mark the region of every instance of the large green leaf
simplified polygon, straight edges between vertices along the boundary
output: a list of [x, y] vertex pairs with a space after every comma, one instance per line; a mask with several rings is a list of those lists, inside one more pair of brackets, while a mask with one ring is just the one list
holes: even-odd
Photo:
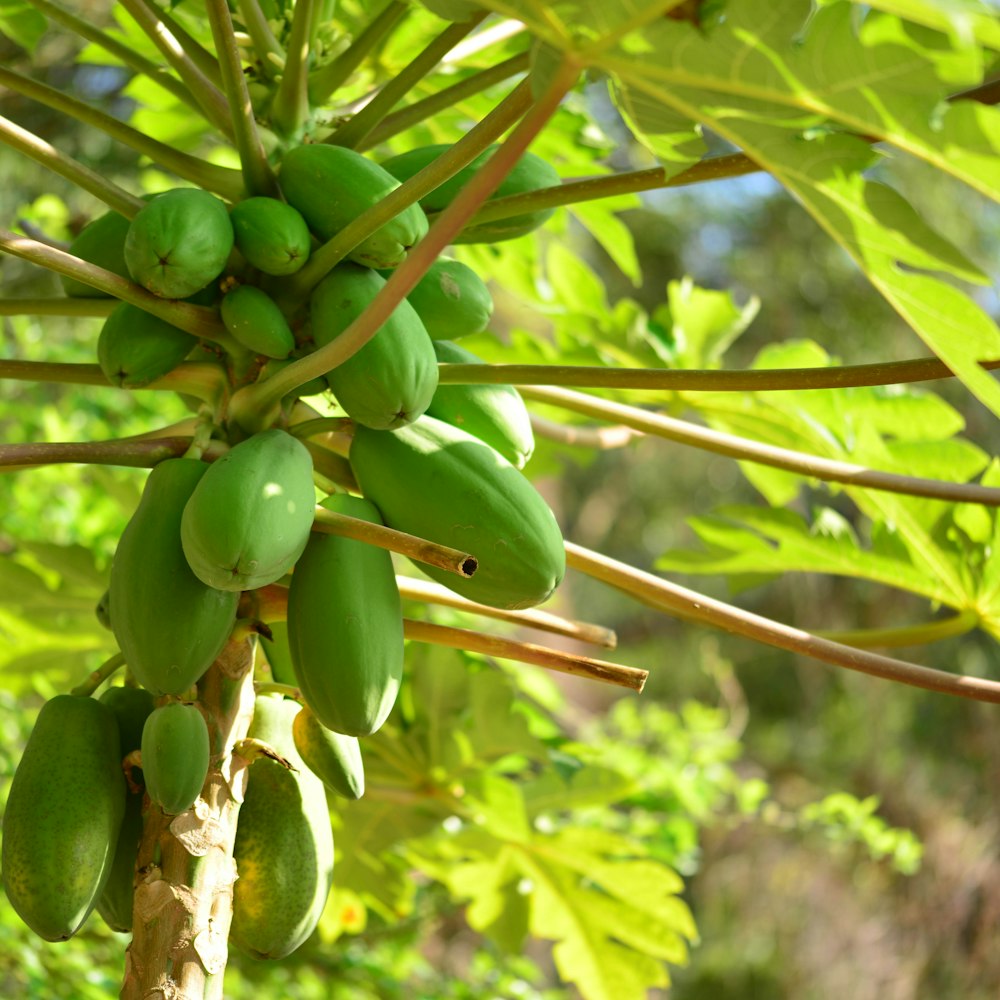
[[43, 15], [25, 0], [0, 0], [0, 33], [7, 35], [14, 42], [32, 53], [47, 29], [47, 21]]

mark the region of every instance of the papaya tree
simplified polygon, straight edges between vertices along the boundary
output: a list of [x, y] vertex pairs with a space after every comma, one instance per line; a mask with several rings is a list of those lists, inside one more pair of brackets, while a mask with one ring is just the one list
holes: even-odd
[[[636, 787], [560, 751], [513, 676], [483, 666], [484, 659], [523, 663], [640, 693], [650, 667], [611, 662], [612, 630], [546, 607], [570, 571], [664, 613], [836, 667], [954, 697], [1000, 702], [1000, 682], [924, 666], [891, 653], [964, 633], [1000, 634], [997, 462], [964, 437], [961, 413], [922, 384], [951, 378], [977, 413], [1000, 414], [1000, 331], [976, 295], [991, 277], [902, 193], [891, 162], [902, 153], [987, 200], [1000, 197], [999, 24], [988, 3], [718, 0], [631, 2], [463, 0], [335, 4], [328, 0], [123, 0], [92, 19], [51, 0], [15, 0], [0, 7], [0, 29], [23, 54], [0, 70], [4, 91], [77, 123], [126, 157], [112, 176], [5, 117], [0, 141], [75, 188], [89, 218], [61, 233], [16, 217], [0, 233], [4, 268], [44, 269], [56, 276], [47, 294], [0, 299], [0, 313], [84, 330], [85, 354], [0, 359], [0, 378], [11, 383], [116, 392], [130, 432], [105, 440], [16, 440], [0, 445], [0, 467], [20, 481], [69, 464], [144, 470], [102, 587], [91, 563], [47, 565], [53, 551], [9, 539], [3, 571], [10, 614], [54, 635], [58, 623], [32, 617], [29, 598], [40, 579], [61, 578], [78, 642], [58, 644], [85, 679], [50, 691], [10, 788], [3, 835], [3, 888], [19, 916], [45, 941], [71, 939], [93, 912], [129, 939], [121, 996], [220, 997], [231, 943], [255, 959], [286, 959], [312, 935], [337, 890], [384, 904], [414, 870], [447, 885], [474, 927], [516, 949], [528, 934], [551, 941], [558, 974], [589, 998], [638, 997], [663, 984], [697, 935], [675, 870], [630, 836], [548, 821], [546, 801], [613, 805]], [[723, 367], [727, 350], [754, 318], [728, 294], [676, 281], [652, 313], [627, 297], [612, 305], [590, 269], [567, 248], [579, 229], [629, 277], [640, 268], [619, 212], [639, 195], [762, 172], [781, 184], [925, 345], [927, 356], [840, 364], [838, 344], [770, 345], [750, 367]], [[692, 518], [704, 548], [663, 553], [655, 569], [742, 579], [805, 571], [857, 578], [919, 597], [928, 617], [831, 633], [771, 619], [580, 545], [565, 533], [537, 481], [567, 450], [623, 448], [646, 436], [734, 459], [763, 500]], [[43, 78], [30, 53], [54, 34], [127, 81], [128, 113], [113, 115]], [[850, 503], [853, 522], [828, 507], [794, 508], [807, 487]], [[407, 848], [390, 869], [362, 837]], [[547, 643], [513, 638], [503, 622], [548, 633]], [[545, 322], [517, 324], [517, 304]]]

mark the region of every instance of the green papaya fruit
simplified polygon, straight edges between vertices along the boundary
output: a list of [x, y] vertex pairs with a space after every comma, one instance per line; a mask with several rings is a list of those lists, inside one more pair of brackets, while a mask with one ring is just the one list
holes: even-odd
[[[124, 245], [130, 222], [126, 217], [114, 211], [108, 211], [87, 224], [72, 241], [68, 249], [69, 253], [89, 263], [94, 264], [127, 279], [131, 277], [124, 257]], [[61, 281], [65, 294], [72, 297], [97, 298], [110, 298], [109, 294], [78, 280], [62, 275]]]
[[[109, 876], [96, 906], [97, 911], [108, 926], [114, 931], [126, 933], [131, 931], [136, 862], [143, 825], [142, 813], [143, 793], [142, 788], [137, 792], [127, 791], [124, 816]], [[143, 725], [155, 706], [152, 694], [144, 689], [130, 686], [116, 686], [105, 689], [99, 700], [113, 710], [117, 720], [122, 758], [140, 748]], [[140, 780], [142, 772], [134, 769], [132, 774]]]
[[288, 433], [276, 428], [256, 434], [237, 445], [210, 466], [193, 491], [183, 510], [180, 535], [183, 551], [194, 574], [208, 586], [232, 592], [259, 588], [280, 578], [292, 568], [307, 544], [313, 520], [315, 505], [311, 456], [304, 445]]
[[280, 959], [297, 949], [315, 929], [323, 910], [332, 880], [334, 849], [329, 813], [323, 783], [309, 770], [297, 752], [292, 735], [292, 722], [300, 707], [296, 702], [271, 696], [257, 696], [249, 735], [270, 745], [296, 769], [292, 772], [275, 760], [260, 758], [251, 765], [245, 797], [239, 816], [234, 852], [238, 876], [234, 889], [231, 940], [243, 951], [258, 959]]
[[377, 506], [388, 526], [467, 551], [478, 559], [478, 569], [468, 580], [422, 563], [421, 570], [450, 589], [471, 600], [500, 608], [527, 608], [541, 603], [555, 590], [565, 573], [565, 555], [561, 533], [551, 510], [526, 477], [496, 451], [463, 430], [426, 415], [411, 425], [387, 433], [356, 427], [350, 453], [351, 466], [364, 495]]
[[[500, 220], [468, 226], [454, 239], [453, 243], [492, 243], [514, 238], [530, 232], [542, 225], [553, 213], [554, 209], [543, 209]], [[493, 199], [525, 193], [561, 184], [561, 177], [551, 166], [535, 154], [526, 151], [494, 192]], [[444, 210], [498, 147], [492, 146], [447, 181], [420, 200], [421, 205], [427, 212]], [[415, 148], [384, 161], [382, 166], [402, 183], [433, 162], [450, 147], [444, 143]]]
[[[400, 426], [413, 420], [425, 411], [437, 386], [437, 363], [432, 343], [412, 306], [404, 299], [371, 339], [351, 357], [327, 373], [326, 378], [339, 403], [354, 421], [373, 428], [386, 429]], [[385, 280], [375, 271], [351, 263], [337, 266], [316, 288], [310, 299], [311, 332], [318, 348], [333, 341], [363, 312], [385, 284]]]
[[136, 282], [160, 297], [179, 299], [194, 294], [222, 274], [234, 244], [234, 233], [225, 204], [212, 194], [196, 188], [182, 188], [165, 192], [152, 199], [133, 219], [126, 236], [124, 254], [129, 273]]
[[271, 668], [272, 676], [275, 681], [293, 686], [297, 684], [291, 658], [286, 621], [277, 621], [269, 623], [273, 639], [267, 639], [261, 635], [261, 641], [268, 663]]
[[241, 344], [256, 353], [275, 359], [286, 359], [295, 347], [295, 339], [287, 320], [275, 301], [261, 289], [251, 285], [241, 285], [226, 294], [221, 303], [221, 317], [229, 333]]
[[107, 589], [99, 600], [95, 608], [95, 614], [100, 624], [105, 628], [111, 630], [110, 611], [110, 595]]
[[289, 275], [298, 271], [307, 261], [311, 250], [311, 237], [306, 221], [297, 209], [279, 200], [266, 197], [251, 197], [233, 206], [230, 212], [236, 246], [250, 264], [266, 274], [277, 276]]
[[[401, 602], [389, 551], [352, 539], [318, 532], [313, 535], [295, 568], [288, 594], [288, 637], [296, 681], [310, 707], [324, 727], [346, 735], [360, 736], [372, 734], [383, 724], [395, 701], [402, 675], [404, 647]], [[367, 499], [337, 494], [322, 502], [327, 509], [378, 524], [383, 523], [378, 511]]]
[[[529, 414], [522, 398], [513, 386], [500, 384], [441, 384], [438, 388], [426, 413], [431, 416], [460, 428], [492, 447], [517, 468], [521, 469], [531, 456], [534, 448], [534, 439]], [[449, 341], [435, 340], [434, 346], [439, 363], [482, 364], [482, 359]]]
[[112, 565], [110, 588], [112, 629], [127, 662], [139, 682], [155, 695], [181, 695], [197, 681], [222, 650], [234, 625], [239, 595], [208, 587], [192, 573], [181, 546], [181, 518], [186, 503], [209, 468], [204, 462], [182, 458], [162, 461], [150, 471], [139, 506], [120, 539]]
[[197, 799], [205, 783], [209, 767], [210, 747], [208, 728], [204, 717], [196, 705], [179, 702], [172, 702], [155, 709], [146, 720], [142, 734], [141, 748], [143, 773], [147, 791], [151, 800], [160, 806], [165, 813], [172, 815], [187, 811]]
[[98, 360], [103, 373], [112, 384], [126, 388], [140, 388], [167, 374], [184, 361], [197, 343], [196, 337], [129, 303], [120, 303], [104, 322], [98, 340]]
[[[279, 181], [286, 200], [303, 215], [312, 231], [323, 241], [329, 240], [363, 212], [377, 204], [399, 185], [399, 181], [381, 167], [353, 150], [329, 144], [314, 144], [297, 147], [286, 154], [281, 164]], [[348, 254], [348, 259], [366, 267], [393, 268], [403, 262], [409, 249], [427, 234], [428, 224], [422, 208], [414, 203], [380, 227]]]
[[4, 817], [2, 853], [2, 882], [8, 898], [18, 915], [36, 934], [48, 941], [67, 940], [80, 928], [96, 904], [109, 877], [125, 809], [126, 784], [122, 770], [118, 728], [113, 710], [95, 698], [59, 694], [42, 707], [11, 783]]
[[328, 789], [346, 798], [354, 800], [360, 799], [364, 792], [364, 771], [358, 738], [334, 732], [324, 727], [308, 708], [303, 707], [293, 720], [293, 737], [296, 748], [309, 769], [321, 779]]
[[486, 330], [493, 312], [493, 300], [486, 285], [473, 269], [459, 261], [441, 256], [427, 271], [407, 297], [431, 338], [453, 340]]

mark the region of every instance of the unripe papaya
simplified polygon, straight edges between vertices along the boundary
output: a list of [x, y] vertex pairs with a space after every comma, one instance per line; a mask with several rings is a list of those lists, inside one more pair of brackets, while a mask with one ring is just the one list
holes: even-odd
[[[529, 414], [522, 398], [513, 386], [498, 384], [444, 384], [439, 386], [427, 411], [428, 415], [447, 422], [468, 432], [494, 449], [518, 469], [523, 467], [534, 450], [534, 439]], [[482, 364], [482, 359], [449, 341], [435, 340], [434, 346], [439, 363]]]
[[[109, 876], [96, 906], [97, 911], [112, 930], [125, 933], [132, 930], [133, 903], [136, 862], [143, 823], [142, 817], [143, 791], [141, 787], [137, 792], [127, 790], [124, 816]], [[141, 688], [127, 686], [106, 688], [99, 700], [113, 710], [117, 720], [122, 758], [140, 748], [143, 725], [155, 706], [152, 694]], [[133, 775], [141, 775], [141, 771], [134, 771]]]
[[221, 318], [228, 331], [241, 344], [256, 353], [275, 359], [285, 359], [295, 347], [295, 339], [287, 320], [275, 301], [261, 289], [251, 285], [241, 285], [226, 294], [221, 303]]
[[[130, 222], [126, 217], [114, 211], [109, 211], [94, 219], [80, 231], [70, 244], [67, 252], [85, 261], [110, 271], [126, 279], [130, 278], [124, 255], [124, 245]], [[64, 275], [61, 280], [65, 295], [73, 297], [96, 298], [110, 298], [109, 294], [82, 282]]]
[[107, 589], [99, 600], [95, 608], [95, 614], [100, 624], [105, 628], [111, 630], [110, 611], [110, 596]]
[[209, 467], [204, 463], [189, 459], [167, 459], [154, 467], [147, 480], [140, 504], [121, 537], [112, 565], [110, 588], [112, 628], [126, 661], [140, 683], [155, 695], [180, 695], [196, 682], [222, 650], [234, 625], [239, 595], [208, 587], [192, 573], [182, 549], [180, 529], [183, 508]]
[[481, 332], [487, 328], [494, 308], [493, 300], [486, 285], [473, 269], [455, 259], [440, 257], [428, 270], [407, 297], [431, 338], [451, 340]]
[[96, 904], [110, 874], [125, 807], [126, 784], [122, 770], [118, 728], [112, 709], [94, 698], [60, 694], [43, 705], [11, 784], [4, 818], [2, 854], [2, 881], [8, 898], [17, 913], [34, 932], [48, 941], [67, 940], [79, 929]]
[[[399, 181], [381, 167], [353, 150], [329, 144], [314, 144], [297, 147], [286, 154], [281, 165], [279, 180], [287, 201], [303, 215], [312, 231], [323, 241], [329, 240], [362, 213], [377, 204], [399, 185]], [[428, 222], [421, 208], [414, 203], [374, 232], [348, 254], [348, 259], [371, 268], [393, 268], [403, 262], [409, 249], [427, 234]]]
[[293, 737], [296, 748], [309, 769], [321, 779], [327, 788], [346, 798], [354, 800], [360, 799], [364, 792], [364, 771], [358, 738], [334, 732], [324, 727], [308, 708], [303, 707], [293, 720]]
[[[288, 595], [288, 638], [296, 680], [309, 706], [324, 727], [346, 735], [360, 736], [372, 734], [383, 724], [395, 701], [402, 675], [404, 646], [401, 603], [389, 551], [350, 538], [316, 532], [295, 567]], [[378, 511], [367, 499], [337, 494], [322, 502], [327, 509], [378, 524], [383, 523]]]
[[300, 212], [290, 205], [273, 198], [263, 197], [252, 197], [236, 204], [229, 213], [237, 247], [250, 264], [266, 274], [277, 276], [289, 275], [298, 271], [307, 262], [311, 248], [311, 239], [307, 224]]
[[274, 681], [294, 686], [297, 684], [291, 658], [286, 620], [268, 623], [273, 637], [271, 640], [261, 636], [261, 641]]
[[141, 745], [142, 765], [146, 788], [151, 800], [159, 805], [169, 815], [185, 812], [194, 804], [201, 791], [208, 773], [210, 753], [209, 735], [206, 722], [196, 705], [179, 702], [173, 702], [155, 709], [147, 719], [143, 728]]
[[246, 439], [213, 463], [194, 489], [183, 510], [180, 535], [184, 553], [194, 574], [206, 585], [230, 592], [255, 589], [277, 580], [292, 568], [308, 542], [315, 506], [311, 455], [302, 443], [281, 429], [270, 429]]
[[525, 476], [489, 446], [464, 431], [427, 415], [409, 426], [387, 433], [356, 427], [350, 454], [352, 468], [365, 496], [375, 503], [388, 526], [470, 552], [478, 559], [478, 569], [469, 580], [424, 564], [421, 571], [468, 599], [500, 608], [527, 608], [541, 603], [553, 592], [565, 573], [565, 555], [561, 534], [552, 511]]
[[[541, 226], [553, 213], [554, 209], [541, 209], [505, 219], [468, 226], [454, 239], [452, 243], [493, 243], [521, 236]], [[526, 151], [494, 192], [493, 199], [525, 193], [562, 184], [560, 176], [551, 166], [535, 154]], [[444, 183], [420, 200], [421, 205], [427, 212], [444, 210], [498, 147], [488, 149]], [[413, 149], [384, 161], [382, 166], [400, 181], [405, 181], [433, 162], [450, 147], [445, 144], [436, 144]]]
[[134, 217], [127, 233], [124, 252], [129, 272], [134, 280], [155, 294], [167, 298], [184, 298], [202, 289], [222, 273], [234, 244], [234, 233], [225, 204], [212, 194], [196, 188], [180, 188], [158, 195]]
[[[388, 319], [362, 348], [340, 365], [328, 372], [326, 378], [338, 401], [350, 417], [357, 422], [378, 429], [398, 427], [415, 419], [426, 410], [437, 386], [437, 363], [432, 343], [412, 306], [404, 299]], [[386, 282], [376, 271], [351, 264], [337, 266], [317, 287], [310, 298], [311, 332], [318, 348], [333, 341], [364, 311]]]
[[167, 374], [183, 362], [197, 342], [196, 337], [129, 303], [120, 303], [103, 323], [98, 342], [98, 360], [103, 373], [115, 385], [126, 388], [140, 388]]
[[276, 761], [264, 758], [256, 760], [251, 767], [244, 801], [240, 811], [234, 849], [238, 876], [234, 889], [231, 940], [242, 950], [258, 959], [279, 959], [293, 952], [309, 937], [319, 921], [331, 885], [334, 851], [329, 813], [323, 783], [305, 766], [294, 745], [291, 725], [300, 708], [296, 702], [270, 696], [258, 696], [249, 735], [270, 745], [297, 770], [291, 771]]

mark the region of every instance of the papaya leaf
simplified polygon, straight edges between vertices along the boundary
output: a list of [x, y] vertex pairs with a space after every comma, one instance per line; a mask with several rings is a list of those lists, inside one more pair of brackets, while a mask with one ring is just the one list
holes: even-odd
[[872, 0], [869, 6], [934, 29], [948, 35], [956, 46], [980, 45], [1000, 50], [1000, 24], [997, 20], [995, 5], [977, 0]]
[[547, 771], [523, 783], [523, 793], [529, 816], [536, 817], [541, 814], [586, 806], [607, 804], [626, 797], [637, 788], [632, 780], [614, 769], [594, 764], [588, 764], [570, 773]]
[[4, 34], [12, 41], [33, 54], [38, 43], [48, 28], [47, 18], [25, 0], [0, 0], [0, 33]]

